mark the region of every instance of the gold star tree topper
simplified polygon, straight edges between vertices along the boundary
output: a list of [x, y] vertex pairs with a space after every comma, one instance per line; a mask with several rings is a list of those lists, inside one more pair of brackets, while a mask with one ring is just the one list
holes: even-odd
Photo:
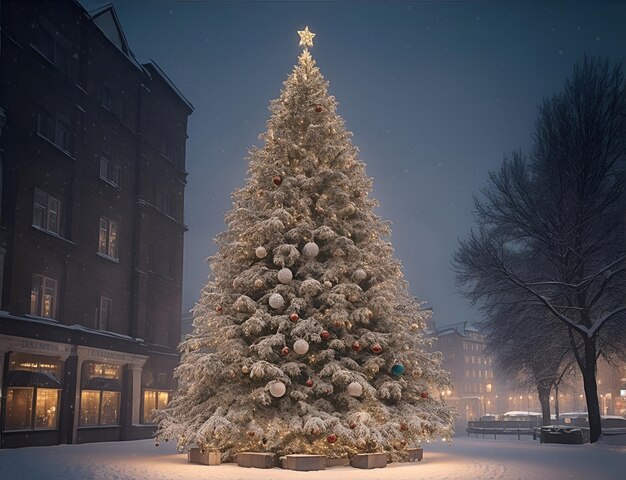
[[308, 47], [312, 47], [313, 45], [313, 39], [316, 34], [310, 31], [309, 30], [307, 25], [303, 31], [299, 31], [297, 32], [300, 37], [300, 40], [299, 45], [301, 46]]

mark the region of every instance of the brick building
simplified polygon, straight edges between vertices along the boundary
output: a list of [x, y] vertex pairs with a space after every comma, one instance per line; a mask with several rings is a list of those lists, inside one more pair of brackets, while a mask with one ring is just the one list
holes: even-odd
[[433, 324], [429, 333], [434, 339], [433, 350], [442, 352], [444, 368], [449, 371], [453, 388], [443, 392], [447, 402], [453, 406], [458, 414], [455, 427], [457, 431], [464, 431], [468, 420], [474, 420], [486, 414], [504, 413], [507, 409], [504, 403], [508, 395], [508, 388], [505, 383], [494, 376], [493, 359], [485, 353], [485, 334], [468, 322], [462, 322], [437, 329]]
[[[541, 407], [536, 391], [521, 390], [497, 372], [493, 360], [485, 351], [486, 334], [471, 323], [462, 322], [439, 328], [432, 321], [428, 327], [427, 334], [433, 339], [432, 350], [441, 352], [443, 356], [443, 366], [449, 372], [453, 388], [442, 392], [448, 403], [454, 407], [458, 414], [455, 424], [456, 432], [464, 432], [468, 420], [476, 420], [485, 415], [501, 415], [507, 412], [541, 412]], [[620, 362], [615, 366], [599, 358], [597, 378], [599, 402], [602, 415], [626, 416], [626, 364]], [[575, 365], [574, 370], [575, 378], [561, 387], [558, 394], [559, 408], [561, 413], [586, 411], [586, 404], [583, 393], [582, 381]], [[551, 394], [551, 414], [555, 414], [557, 392], [553, 390]]]
[[152, 435], [151, 411], [166, 404], [173, 387], [172, 371], [179, 361], [176, 348], [180, 338], [184, 220], [185, 148], [188, 116], [193, 112], [190, 104], [154, 62], [140, 64], [132, 54], [112, 5], [89, 14], [76, 0], [36, 1], [3, 0], [0, 4], [0, 172], [1, 178], [0, 239], [0, 447], [146, 438]]

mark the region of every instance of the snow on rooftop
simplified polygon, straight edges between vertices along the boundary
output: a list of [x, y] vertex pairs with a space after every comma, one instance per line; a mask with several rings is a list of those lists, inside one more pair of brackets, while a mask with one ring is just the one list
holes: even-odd
[[0, 471], [2, 480], [81, 480], [86, 479], [109, 480], [195, 480], [199, 479], [222, 480], [292, 480], [296, 479], [317, 480], [414, 480], [419, 479], [438, 480], [487, 479], [558, 480], [562, 479], [585, 480], [595, 479], [610, 480], [622, 479], [626, 447], [614, 446], [603, 444], [571, 445], [541, 444], [537, 441], [500, 438], [496, 440], [461, 437], [454, 439], [451, 447], [441, 441], [424, 445], [424, 459], [418, 463], [394, 463], [382, 469], [364, 470], [348, 467], [333, 467], [324, 471], [298, 472], [276, 468], [268, 469], [241, 468], [234, 464], [206, 466], [187, 463], [187, 456], [176, 452], [175, 445], [171, 442], [155, 447], [152, 440], [51, 446], [0, 450]]

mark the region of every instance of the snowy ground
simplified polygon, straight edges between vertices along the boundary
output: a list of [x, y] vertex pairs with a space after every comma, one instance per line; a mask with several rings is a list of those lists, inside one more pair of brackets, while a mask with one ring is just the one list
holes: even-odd
[[157, 448], [150, 440], [124, 442], [25, 448], [12, 450], [0, 450], [0, 480], [40, 480], [122, 480], [131, 479], [170, 480], [205, 479], [209, 480], [284, 479], [401, 480], [427, 479], [432, 480], [481, 479], [529, 480], [533, 479], [550, 480], [584, 479], [602, 480], [623, 479], [626, 468], [626, 447], [596, 444], [592, 445], [563, 445], [541, 444], [531, 440], [463, 438], [456, 438], [451, 446], [442, 443], [425, 445], [423, 462], [413, 464], [392, 464], [383, 469], [371, 470], [360, 470], [347, 467], [336, 467], [316, 472], [296, 472], [278, 469], [265, 470], [240, 468], [233, 464], [214, 466], [191, 465], [186, 462], [186, 455], [177, 454], [171, 444], [165, 444]]

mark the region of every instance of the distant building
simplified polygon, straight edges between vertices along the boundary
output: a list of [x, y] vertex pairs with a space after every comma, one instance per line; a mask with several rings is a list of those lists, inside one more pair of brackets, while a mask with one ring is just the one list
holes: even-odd
[[[498, 375], [492, 358], [485, 353], [486, 334], [469, 322], [461, 322], [437, 329], [432, 321], [425, 332], [433, 339], [432, 351], [441, 351], [443, 358], [443, 367], [449, 372], [453, 388], [442, 392], [447, 402], [454, 407], [459, 415], [455, 425], [457, 432], [464, 432], [468, 420], [476, 420], [485, 415], [501, 415], [508, 411], [527, 412], [542, 412], [536, 391], [521, 391], [504, 378]], [[599, 358], [597, 377], [598, 392], [601, 414], [626, 416], [626, 363], [622, 362], [615, 366]], [[561, 413], [586, 411], [586, 403], [583, 393], [582, 380], [578, 377], [569, 387], [561, 386], [559, 393], [559, 408]], [[552, 390], [550, 398], [551, 415], [555, 415], [556, 392]]]
[[504, 413], [507, 409], [506, 400], [509, 395], [509, 390], [505, 383], [494, 376], [493, 359], [485, 353], [485, 334], [476, 327], [468, 322], [461, 322], [437, 329], [434, 323], [428, 333], [434, 340], [432, 350], [442, 352], [444, 368], [449, 371], [453, 388], [442, 393], [446, 401], [455, 408], [459, 416], [456, 421], [456, 431], [464, 431], [468, 420], [474, 420], [483, 415], [490, 414]]
[[38, 1], [4, 0], [0, 3], [0, 171], [1, 179], [0, 242], [0, 447], [11, 447], [145, 438], [152, 436], [151, 411], [164, 406], [174, 387], [172, 372], [179, 360], [176, 348], [180, 338], [184, 220], [185, 150], [188, 117], [193, 107], [154, 62], [139, 64], [130, 50], [112, 5], [89, 14], [76, 0]]

